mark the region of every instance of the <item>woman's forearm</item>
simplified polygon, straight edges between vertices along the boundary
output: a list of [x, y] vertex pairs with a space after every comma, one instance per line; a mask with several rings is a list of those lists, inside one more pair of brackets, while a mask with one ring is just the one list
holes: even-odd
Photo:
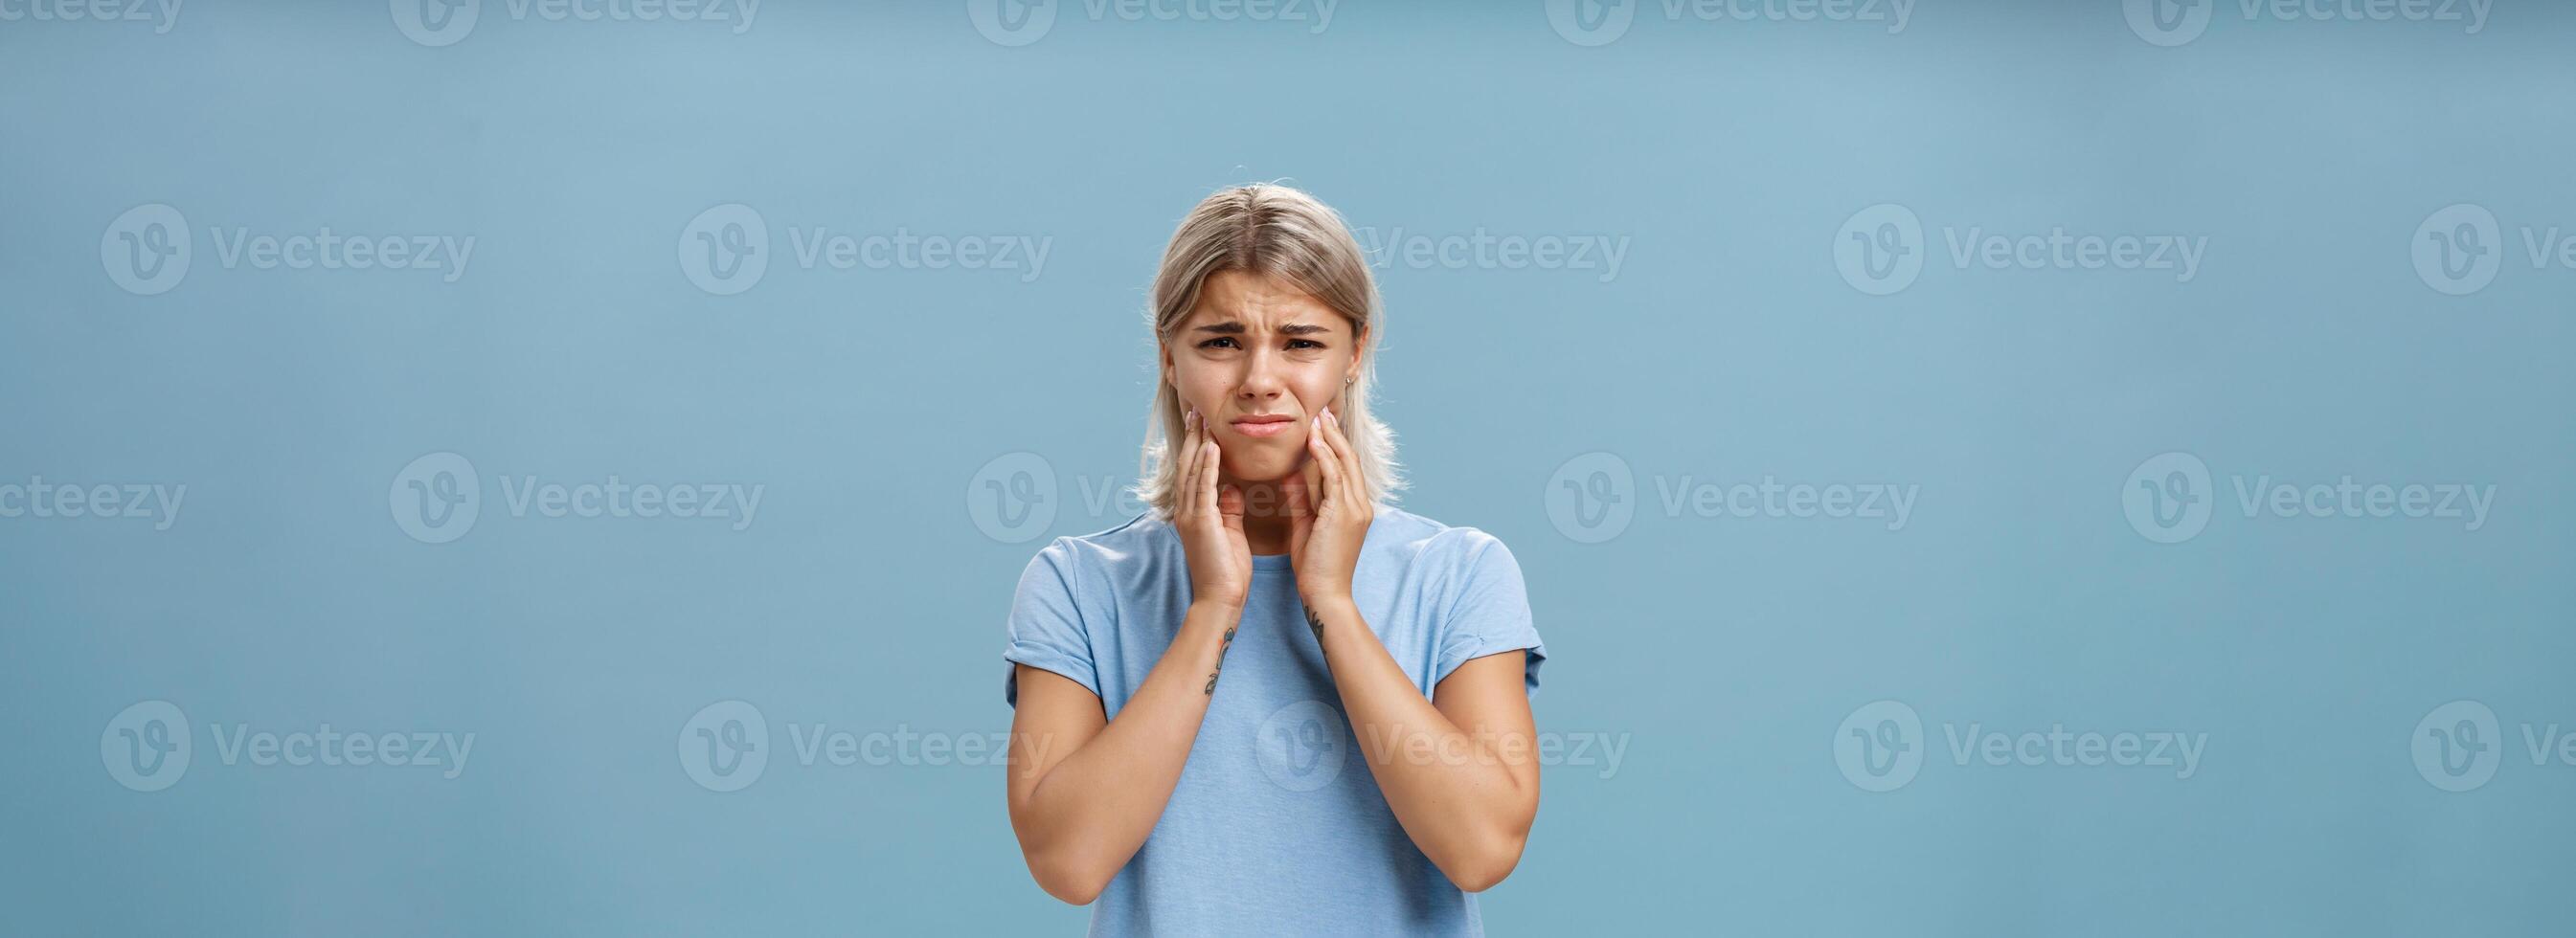
[[1215, 602], [1191, 604], [1176, 638], [1115, 718], [1041, 777], [1028, 799], [1022, 847], [1052, 893], [1086, 905], [1126, 864], [1154, 829], [1182, 772], [1207, 709], [1224, 652], [1239, 621], [1240, 609]]
[[1517, 729], [1458, 726], [1421, 693], [1346, 598], [1323, 600], [1308, 609], [1309, 626], [1315, 630], [1366, 762], [1391, 809], [1416, 846], [1462, 889], [1478, 892], [1500, 881], [1517, 864], [1535, 813], [1535, 772], [1515, 772], [1534, 756], [1532, 741]]

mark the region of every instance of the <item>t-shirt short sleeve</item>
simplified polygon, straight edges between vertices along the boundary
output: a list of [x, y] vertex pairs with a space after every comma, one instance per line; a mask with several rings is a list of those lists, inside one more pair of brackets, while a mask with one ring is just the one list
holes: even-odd
[[1535, 696], [1540, 666], [1547, 653], [1534, 626], [1522, 574], [1515, 557], [1502, 542], [1480, 531], [1468, 531], [1474, 543], [1467, 546], [1458, 588], [1442, 621], [1439, 653], [1434, 685], [1468, 660], [1518, 649], [1526, 651], [1525, 684], [1528, 695]]
[[1024, 664], [1065, 676], [1099, 695], [1100, 689], [1090, 645], [1080, 612], [1073, 548], [1067, 540], [1060, 537], [1038, 553], [1022, 572], [1007, 623], [1005, 702], [1016, 707], [1016, 665]]

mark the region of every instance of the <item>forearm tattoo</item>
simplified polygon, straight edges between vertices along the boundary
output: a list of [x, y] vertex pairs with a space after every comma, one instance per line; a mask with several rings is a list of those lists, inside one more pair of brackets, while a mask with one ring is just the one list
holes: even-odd
[[1325, 625], [1311, 607], [1304, 610], [1305, 619], [1313, 631], [1319, 646], [1322, 644]]
[[1235, 637], [1237, 627], [1231, 625], [1223, 635], [1220, 650], [1220, 660], [1216, 669], [1212, 671], [1203, 689], [1203, 695], [1211, 696], [1222, 668], [1222, 659]]

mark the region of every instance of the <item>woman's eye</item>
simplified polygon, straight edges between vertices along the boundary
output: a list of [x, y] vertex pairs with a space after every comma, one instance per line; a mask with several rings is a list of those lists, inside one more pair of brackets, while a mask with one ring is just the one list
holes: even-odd
[[1200, 348], [1218, 348], [1220, 343], [1231, 343], [1234, 341], [1229, 337], [1219, 337], [1200, 343]]
[[1290, 342], [1290, 348], [1295, 349], [1320, 349], [1324, 347], [1321, 343], [1311, 340], [1297, 339]]

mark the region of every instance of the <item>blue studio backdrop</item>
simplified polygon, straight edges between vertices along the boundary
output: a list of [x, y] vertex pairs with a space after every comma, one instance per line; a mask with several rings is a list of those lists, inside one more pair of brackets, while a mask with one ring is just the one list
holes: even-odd
[[1280, 179], [1332, 203], [1371, 251], [1389, 312], [1378, 376], [1418, 514], [1495, 533], [1517, 556], [1551, 654], [1536, 700], [1546, 795], [1520, 868], [1480, 900], [1492, 934], [2567, 934], [2576, 800], [2575, 466], [2576, 186], [2569, 185], [2576, 7], [2536, 0], [1458, 2], [1077, 0], [864, 5], [775, 0], [406, 0], [341, 3], [0, 0], [0, 822], [0, 907], [23, 934], [1069, 933], [1087, 919], [1030, 881], [1003, 810], [1002, 618], [1021, 567], [1046, 540], [1123, 522], [1154, 375], [1142, 307], [1157, 256], [1182, 212], [1219, 185]]

